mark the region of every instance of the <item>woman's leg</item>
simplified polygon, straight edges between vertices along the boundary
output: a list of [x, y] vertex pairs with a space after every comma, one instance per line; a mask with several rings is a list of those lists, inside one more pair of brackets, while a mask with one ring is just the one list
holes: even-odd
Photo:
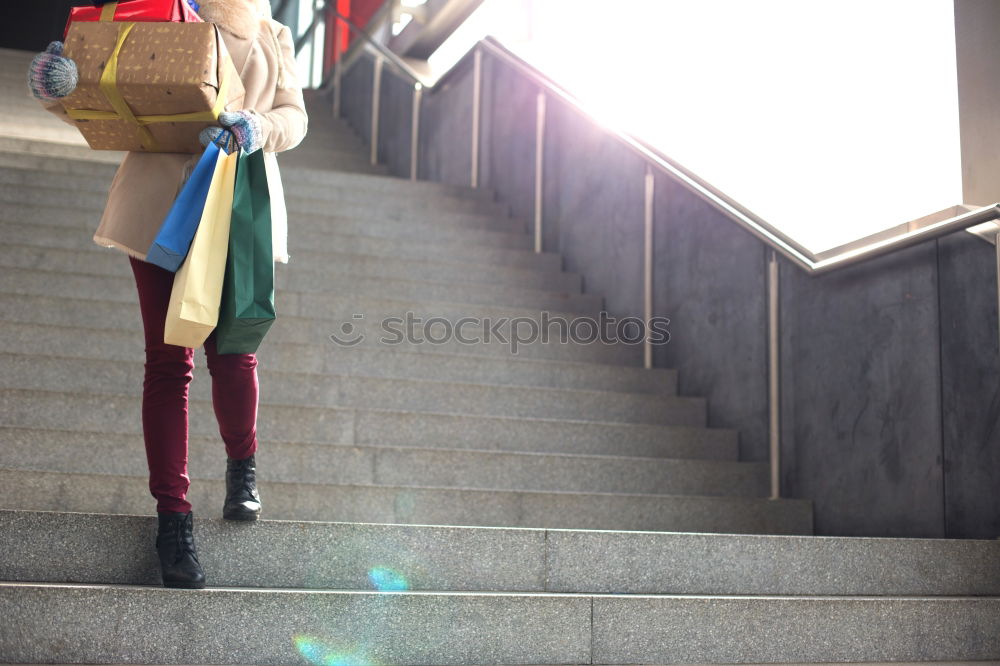
[[191, 512], [191, 506], [185, 497], [190, 483], [187, 471], [188, 447], [188, 386], [193, 377], [193, 349], [163, 343], [164, 327], [174, 274], [153, 264], [129, 257], [136, 283], [144, 329], [146, 358], [142, 405], [142, 418], [145, 446], [150, 474], [149, 483], [150, 493], [157, 499], [157, 512]]
[[243, 460], [255, 454], [257, 447], [256, 425], [258, 406], [258, 395], [257, 360], [255, 354], [218, 354], [216, 346], [216, 334], [214, 330], [204, 343], [207, 364], [212, 378], [212, 390], [213, 404], [221, 436], [225, 444], [227, 455], [232, 460]]

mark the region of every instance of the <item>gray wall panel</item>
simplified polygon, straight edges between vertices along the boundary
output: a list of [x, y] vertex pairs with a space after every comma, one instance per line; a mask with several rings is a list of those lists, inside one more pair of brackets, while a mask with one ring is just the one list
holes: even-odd
[[466, 186], [470, 185], [473, 90], [473, 79], [470, 66], [466, 71], [455, 72], [443, 86], [432, 94], [425, 94], [421, 112], [420, 147], [418, 174], [421, 179]]
[[374, 61], [369, 55], [363, 55], [348, 69], [342, 74], [341, 83], [343, 90], [341, 97], [341, 115], [360, 137], [365, 145], [370, 145], [371, 115], [372, 94]]
[[766, 250], [760, 242], [675, 181], [662, 175], [656, 179], [654, 242], [654, 314], [670, 318], [671, 342], [654, 350], [655, 365], [679, 369], [679, 390], [686, 395], [700, 395], [709, 398], [709, 425], [739, 429], [741, 460], [768, 460], [767, 332]]
[[382, 79], [382, 93], [380, 105], [378, 162], [382, 164], [386, 164], [393, 175], [408, 178], [410, 174], [410, 160], [412, 125], [413, 84], [410, 80], [397, 73], [387, 65], [383, 70]]
[[566, 270], [584, 274], [584, 291], [604, 296], [606, 310], [613, 316], [633, 316], [642, 314], [643, 206], [644, 164], [639, 157], [563, 104], [550, 102], [547, 114], [544, 175], [544, 228], [545, 250], [562, 253]]
[[991, 538], [1000, 536], [1000, 361], [998, 357], [998, 336], [995, 256], [993, 247], [964, 232], [939, 239], [942, 385], [944, 430], [945, 488], [947, 503], [946, 526], [948, 536]]
[[536, 88], [526, 83], [522, 76], [492, 58], [485, 58], [484, 63], [483, 124], [482, 158], [480, 166], [482, 184], [494, 190], [500, 199], [511, 206], [512, 215], [529, 223], [530, 233], [534, 234], [535, 161]]
[[931, 242], [830, 275], [811, 277], [787, 264], [782, 265], [782, 363], [784, 370], [784, 447], [795, 452], [784, 460], [785, 495], [815, 500], [815, 532], [829, 535], [943, 537], [943, 475], [941, 459], [940, 376], [938, 345], [938, 306], [935, 243]]

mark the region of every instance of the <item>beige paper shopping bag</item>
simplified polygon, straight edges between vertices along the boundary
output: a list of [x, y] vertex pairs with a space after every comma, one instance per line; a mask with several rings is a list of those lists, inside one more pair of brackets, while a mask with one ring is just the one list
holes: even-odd
[[165, 324], [164, 343], [198, 349], [217, 325], [227, 256], [238, 152], [234, 151], [228, 155], [220, 156], [206, 202], [204, 211], [187, 256], [175, 275]]

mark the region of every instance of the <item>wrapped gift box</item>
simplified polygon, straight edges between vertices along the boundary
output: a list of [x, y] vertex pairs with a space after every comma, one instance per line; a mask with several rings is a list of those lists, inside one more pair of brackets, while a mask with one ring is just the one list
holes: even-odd
[[63, 54], [77, 62], [79, 82], [74, 92], [62, 99], [62, 104], [92, 149], [102, 150], [197, 153], [203, 149], [196, 137], [204, 127], [216, 125], [219, 112], [241, 110], [245, 92], [218, 29], [211, 23], [82, 22], [71, 25]]
[[201, 22], [202, 20], [185, 0], [128, 0], [120, 2], [110, 2], [101, 7], [77, 7], [71, 8], [64, 35], [68, 35], [70, 27], [74, 22], [116, 21], [121, 22]]

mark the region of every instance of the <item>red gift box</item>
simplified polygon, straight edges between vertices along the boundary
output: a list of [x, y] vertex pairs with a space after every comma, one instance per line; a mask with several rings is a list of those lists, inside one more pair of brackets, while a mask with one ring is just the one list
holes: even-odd
[[88, 22], [105, 21], [128, 22], [204, 22], [185, 0], [125, 0], [120, 2], [110, 2], [101, 7], [77, 7], [71, 8], [64, 35], [64, 41], [71, 23], [79, 21]]

